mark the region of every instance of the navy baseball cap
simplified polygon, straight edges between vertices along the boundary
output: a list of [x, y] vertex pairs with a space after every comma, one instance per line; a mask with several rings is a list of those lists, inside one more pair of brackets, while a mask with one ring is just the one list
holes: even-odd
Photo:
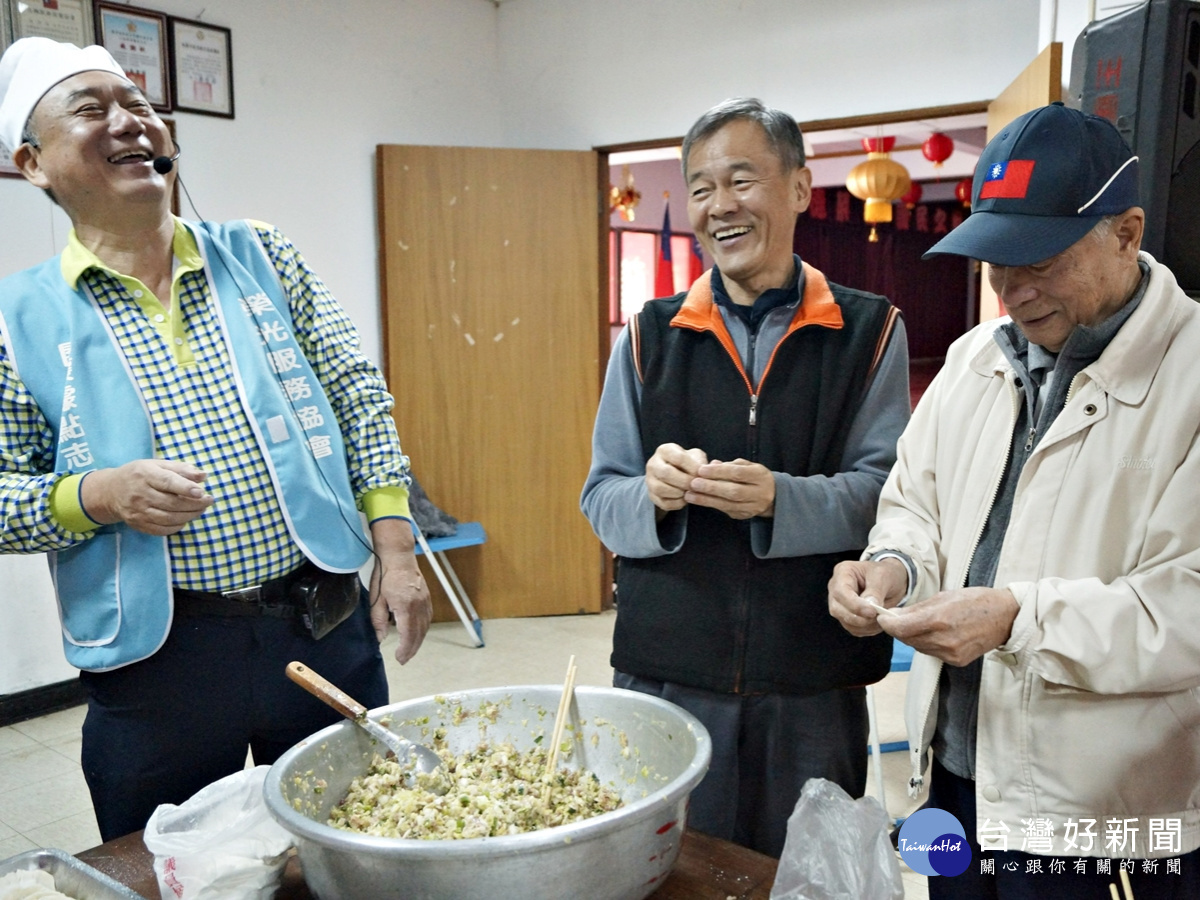
[[1055, 103], [1024, 114], [1005, 127], [984, 149], [974, 172], [971, 215], [923, 255], [960, 254], [997, 265], [1016, 266], [1036, 264], [1066, 250], [1092, 229], [1100, 218], [1139, 206], [1137, 159], [1110, 121]]

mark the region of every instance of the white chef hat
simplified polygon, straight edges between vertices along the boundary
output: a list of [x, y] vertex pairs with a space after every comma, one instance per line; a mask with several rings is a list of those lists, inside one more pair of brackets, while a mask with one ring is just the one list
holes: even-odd
[[82, 72], [98, 70], [111, 72], [125, 78], [125, 73], [105, 48], [97, 45], [81, 48], [69, 43], [60, 43], [44, 37], [27, 37], [13, 42], [0, 58], [0, 145], [10, 156], [21, 144], [21, 136], [28, 120], [37, 104], [50, 89], [65, 79]]

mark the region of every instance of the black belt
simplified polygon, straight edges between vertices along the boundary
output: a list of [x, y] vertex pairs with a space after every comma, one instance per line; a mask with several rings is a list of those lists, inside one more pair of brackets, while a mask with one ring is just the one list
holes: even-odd
[[284, 576], [242, 589], [224, 592], [205, 592], [175, 588], [174, 593], [175, 614], [184, 616], [195, 615], [233, 617], [264, 616], [278, 618], [291, 618], [303, 612], [294, 603], [290, 597], [291, 585], [313, 565], [308, 562]]

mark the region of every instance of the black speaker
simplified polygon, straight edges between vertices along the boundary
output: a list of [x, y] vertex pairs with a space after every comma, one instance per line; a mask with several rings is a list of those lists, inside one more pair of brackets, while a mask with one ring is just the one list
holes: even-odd
[[1172, 269], [1184, 291], [1200, 297], [1200, 2], [1196, 0], [1152, 0], [1087, 26], [1074, 42], [1067, 105], [1110, 119], [1139, 157], [1140, 193], [1147, 220], [1143, 248]]

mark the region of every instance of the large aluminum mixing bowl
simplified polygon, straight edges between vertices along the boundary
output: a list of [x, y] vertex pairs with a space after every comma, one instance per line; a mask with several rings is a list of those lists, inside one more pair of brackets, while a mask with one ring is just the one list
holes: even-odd
[[[673, 704], [644, 694], [614, 688], [580, 687], [575, 690], [570, 720], [574, 752], [559, 765], [586, 768], [622, 792], [624, 807], [584, 821], [532, 833], [477, 839], [433, 841], [380, 838], [339, 830], [325, 824], [331, 808], [343, 798], [352, 779], [364, 772], [378, 748], [364, 731], [347, 721], [319, 732], [287, 752], [269, 769], [264, 788], [267, 805], [277, 821], [294, 835], [306, 882], [319, 900], [535, 900], [539, 898], [594, 898], [598, 900], [639, 900], [656, 890], [677, 859], [685, 825], [688, 795], [705, 774], [712, 754], [709, 735], [696, 718]], [[534, 748], [539, 737], [549, 739], [561, 691], [559, 686], [523, 686], [486, 689], [403, 702], [373, 710], [371, 718], [389, 718], [391, 729], [415, 741], [429, 741], [433, 728], [445, 728], [450, 749], [458, 755], [481, 741], [510, 741], [520, 750]], [[474, 714], [485, 704], [500, 704], [495, 722]]]

